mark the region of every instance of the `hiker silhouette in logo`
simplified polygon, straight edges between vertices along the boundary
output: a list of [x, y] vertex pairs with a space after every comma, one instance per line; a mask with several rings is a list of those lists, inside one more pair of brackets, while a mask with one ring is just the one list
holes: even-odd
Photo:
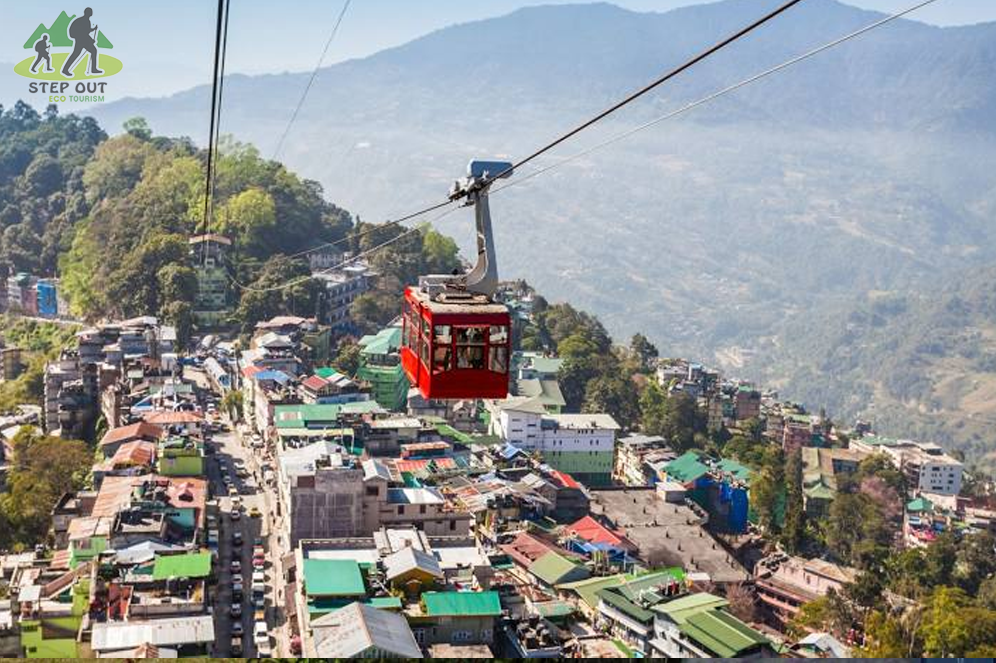
[[66, 60], [61, 72], [63, 76], [74, 77], [72, 70], [84, 50], [89, 53], [89, 75], [103, 74], [97, 67], [98, 54], [95, 40], [99, 27], [90, 25], [90, 17], [93, 13], [91, 8], [87, 7], [82, 16], [73, 20], [68, 29], [68, 36], [74, 40], [74, 49], [72, 53]]
[[36, 58], [30, 68], [31, 73], [37, 73], [36, 69], [43, 60], [47, 63], [44, 71], [49, 72], [53, 71], [51, 60], [49, 53], [50, 44], [48, 40], [49, 34], [43, 34], [39, 40], [35, 42], [34, 49], [37, 54]]

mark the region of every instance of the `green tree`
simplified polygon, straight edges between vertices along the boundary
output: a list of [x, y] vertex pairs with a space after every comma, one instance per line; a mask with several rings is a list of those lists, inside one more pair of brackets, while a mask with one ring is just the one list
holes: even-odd
[[371, 333], [379, 329], [388, 323], [400, 313], [400, 298], [388, 293], [379, 291], [371, 291], [360, 295], [350, 304], [350, 319], [357, 327], [367, 333]]
[[239, 252], [254, 257], [266, 257], [270, 251], [270, 239], [276, 234], [277, 228], [276, 205], [271, 195], [260, 188], [253, 187], [231, 197], [218, 211], [215, 229], [234, 240]]
[[337, 354], [332, 363], [333, 366], [340, 372], [350, 377], [354, 377], [360, 366], [360, 355], [362, 348], [356, 343], [351, 341], [340, 344]]
[[194, 320], [193, 305], [187, 301], [174, 300], [165, 304], [161, 311], [161, 315], [164, 320], [175, 327], [177, 336], [177, 342], [180, 347], [189, 347], [194, 327]]
[[637, 359], [642, 372], [649, 372], [659, 355], [658, 349], [643, 334], [637, 333], [631, 338], [630, 345], [631, 351]]
[[801, 449], [794, 449], [786, 458], [785, 472], [786, 490], [785, 521], [781, 537], [781, 542], [788, 552], [794, 554], [800, 551], [804, 542], [805, 530], [805, 518], [803, 490], [803, 467], [801, 453]]
[[221, 403], [222, 408], [229, 416], [232, 421], [240, 421], [243, 415], [243, 393], [238, 390], [230, 390], [223, 397]]
[[456, 242], [452, 239], [438, 232], [429, 226], [423, 233], [422, 242], [422, 252], [425, 272], [432, 274], [448, 274], [460, 267], [459, 251]]
[[589, 413], [609, 413], [623, 429], [632, 429], [639, 420], [638, 392], [635, 385], [631, 379], [615, 375], [604, 375], [595, 378], [588, 382], [585, 389], [585, 398], [582, 408], [582, 412]]
[[11, 539], [13, 543], [28, 547], [43, 541], [50, 525], [52, 510], [63, 493], [81, 489], [92, 462], [92, 455], [83, 442], [47, 436], [29, 426], [20, 430], [13, 440], [14, 457], [8, 476], [7, 491], [0, 499], [0, 507], [11, 527]]
[[134, 117], [127, 120], [123, 123], [123, 128], [127, 134], [137, 139], [144, 141], [150, 140], [152, 136], [152, 131], [146, 119], [142, 117]]

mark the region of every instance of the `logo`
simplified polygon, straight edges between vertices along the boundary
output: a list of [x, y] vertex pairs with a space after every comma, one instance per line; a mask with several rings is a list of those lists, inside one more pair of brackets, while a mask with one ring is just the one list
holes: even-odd
[[[33, 80], [29, 87], [29, 93], [49, 93], [49, 102], [66, 101], [102, 101], [108, 83], [95, 80], [115, 75], [123, 69], [122, 61], [103, 52], [113, 48], [113, 44], [101, 30], [92, 9], [87, 6], [81, 15], [69, 15], [63, 10], [50, 27], [40, 24], [24, 44], [24, 48], [33, 50], [35, 54], [14, 65], [14, 73]], [[65, 48], [65, 51], [53, 52], [53, 48]]]

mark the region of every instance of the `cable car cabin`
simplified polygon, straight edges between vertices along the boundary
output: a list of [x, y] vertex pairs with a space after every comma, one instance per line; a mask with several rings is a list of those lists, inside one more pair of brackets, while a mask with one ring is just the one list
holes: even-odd
[[407, 287], [405, 293], [403, 317], [402, 365], [412, 385], [417, 386], [422, 396], [428, 399], [500, 399], [507, 397], [509, 380], [510, 334], [510, 316], [506, 306], [495, 303], [485, 295], [440, 295], [436, 302], [417, 287]]

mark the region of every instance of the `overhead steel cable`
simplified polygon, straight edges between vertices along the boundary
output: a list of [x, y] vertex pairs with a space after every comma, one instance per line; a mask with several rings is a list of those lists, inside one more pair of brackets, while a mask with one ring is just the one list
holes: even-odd
[[[217, 132], [220, 121], [221, 81], [223, 74], [225, 53], [227, 49], [227, 27], [229, 0], [218, 0], [214, 52], [212, 88], [205, 182], [205, 193], [203, 213], [203, 234], [207, 235], [210, 231], [210, 216], [213, 210], [213, 195], [216, 164], [215, 148], [217, 141]], [[207, 247], [202, 243], [202, 263], [206, 261]]]
[[506, 176], [567, 140], [612, 114], [736, 41], [742, 38], [804, 0], [790, 0], [784, 4], [710, 47], [641, 88], [620, 101], [579, 125], [497, 174], [488, 178], [486, 184]]
[[[484, 186], [496, 180], [512, 173], [517, 169], [535, 159], [661, 85], [734, 42], [740, 39], [804, 0], [790, 0], [777, 8], [708, 48], [689, 60], [675, 68], [578, 126], [564, 134], [497, 174], [485, 179]], [[454, 195], [451, 199], [388, 222], [388, 224], [398, 224], [447, 205], [467, 195], [470, 191], [465, 191], [460, 195]], [[311, 275], [277, 286], [255, 290], [265, 292], [283, 289], [304, 281], [315, 276]], [[375, 248], [382, 248], [415, 230], [415, 228]], [[249, 290], [253, 288], [240, 283], [229, 274], [232, 283], [241, 288]], [[317, 66], [305, 93], [317, 73]], [[289, 130], [297, 109], [285, 133]], [[441, 217], [456, 210], [451, 210]]]
[[329, 49], [337, 34], [344, 17], [351, 3], [351, 0], [345, 0], [318, 60], [310, 75], [307, 83], [271, 156], [271, 160], [276, 159], [285, 142], [296, 119], [315, 81]]
[[939, 0], [923, 0], [915, 5], [885, 17], [866, 26], [763, 71], [687, 104], [659, 117], [615, 135], [605, 140], [568, 157], [524, 175], [518, 175], [513, 179], [493, 189], [490, 193], [495, 194], [523, 183], [535, 177], [560, 167], [672, 118], [676, 117], [806, 60], [858, 37], [938, 1]]
[[[229, 279], [232, 283], [241, 289], [252, 292], [263, 293], [279, 291], [290, 288], [324, 274], [332, 272], [377, 252], [396, 242], [417, 232], [421, 232], [423, 228], [457, 211], [460, 207], [454, 207], [436, 216], [428, 222], [412, 227], [396, 236], [345, 259], [333, 266], [326, 268], [305, 276], [298, 277], [282, 284], [271, 286], [256, 286], [243, 284], [239, 282], [229, 273]], [[389, 224], [400, 223], [400, 219], [376, 226], [376, 230], [382, 230]], [[444, 205], [438, 205], [420, 212], [423, 214], [438, 208]], [[408, 215], [408, 219], [412, 218], [417, 215]], [[447, 206], [450, 201], [445, 202]]]

